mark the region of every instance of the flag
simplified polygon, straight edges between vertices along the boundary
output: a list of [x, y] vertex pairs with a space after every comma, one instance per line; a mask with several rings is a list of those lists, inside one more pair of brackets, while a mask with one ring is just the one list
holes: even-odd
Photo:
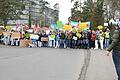
[[53, 29], [57, 29], [57, 25], [56, 24], [52, 24], [49, 26]]
[[19, 20], [16, 26], [16, 30], [18, 30], [20, 27], [20, 20]]
[[29, 29], [29, 27], [25, 22], [24, 27], [24, 29], [27, 30]]
[[62, 21], [57, 21], [57, 25], [58, 29], [61, 29], [62, 27]]
[[39, 29], [37, 25], [35, 25], [33, 29], [35, 33], [36, 32], [39, 30]]

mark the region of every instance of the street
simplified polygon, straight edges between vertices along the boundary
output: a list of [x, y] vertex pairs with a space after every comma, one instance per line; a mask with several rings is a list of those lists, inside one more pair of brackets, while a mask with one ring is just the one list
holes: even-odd
[[116, 75], [113, 63], [111, 57], [112, 56], [108, 57], [104, 55], [105, 50], [91, 50], [73, 49], [63, 49], [45, 48], [6, 48], [2, 47], [4, 48], [0, 48], [0, 80], [116, 80]]
[[117, 80], [117, 78], [114, 66], [112, 59], [112, 57], [110, 56], [106, 56], [104, 53], [106, 52], [103, 50], [91, 50], [91, 56], [89, 64], [87, 71], [85, 80]]
[[21, 48], [23, 49], [15, 48], [0, 48], [0, 80], [77, 80], [79, 76], [84, 60], [84, 51], [82, 50], [63, 49], [59, 49], [41, 48]]

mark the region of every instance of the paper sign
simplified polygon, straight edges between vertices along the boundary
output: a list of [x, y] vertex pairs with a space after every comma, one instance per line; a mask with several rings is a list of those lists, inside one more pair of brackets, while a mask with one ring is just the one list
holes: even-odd
[[20, 33], [16, 32], [13, 32], [11, 37], [14, 39], [16, 39], [20, 38]]
[[41, 41], [48, 41], [48, 37], [41, 37]]
[[0, 29], [0, 35], [2, 35], [3, 34], [3, 30]]
[[13, 28], [10, 26], [6, 26], [7, 31], [8, 30], [11, 30]]
[[22, 48], [26, 47], [30, 44], [32, 44], [32, 40], [20, 40], [20, 47]]
[[3, 32], [4, 37], [5, 36], [9, 36], [10, 34], [10, 32]]
[[33, 39], [34, 39], [38, 40], [39, 36], [34, 34], [30, 34], [30, 38]]

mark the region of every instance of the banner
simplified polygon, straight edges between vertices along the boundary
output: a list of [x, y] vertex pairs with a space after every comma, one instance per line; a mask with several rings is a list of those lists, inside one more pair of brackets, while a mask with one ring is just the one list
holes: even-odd
[[79, 23], [77, 22], [75, 22], [71, 21], [70, 23], [72, 27], [77, 27]]
[[71, 31], [72, 29], [71, 25], [63, 25], [63, 30], [66, 30]]
[[10, 26], [6, 26], [7, 31], [8, 30], [11, 30], [13, 28]]
[[78, 29], [82, 31], [85, 30], [90, 29], [90, 22], [83, 22], [78, 24]]

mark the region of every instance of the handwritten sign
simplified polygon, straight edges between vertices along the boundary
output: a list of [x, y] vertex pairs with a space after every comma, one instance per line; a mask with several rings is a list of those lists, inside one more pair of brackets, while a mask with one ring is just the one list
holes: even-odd
[[16, 39], [20, 38], [20, 33], [18, 32], [13, 32], [11, 37], [14, 39]]
[[32, 44], [32, 40], [20, 40], [20, 47], [23, 48], [29, 46], [29, 44]]
[[0, 29], [0, 35], [2, 35], [3, 34], [3, 30]]
[[48, 41], [48, 37], [41, 37], [41, 41]]

